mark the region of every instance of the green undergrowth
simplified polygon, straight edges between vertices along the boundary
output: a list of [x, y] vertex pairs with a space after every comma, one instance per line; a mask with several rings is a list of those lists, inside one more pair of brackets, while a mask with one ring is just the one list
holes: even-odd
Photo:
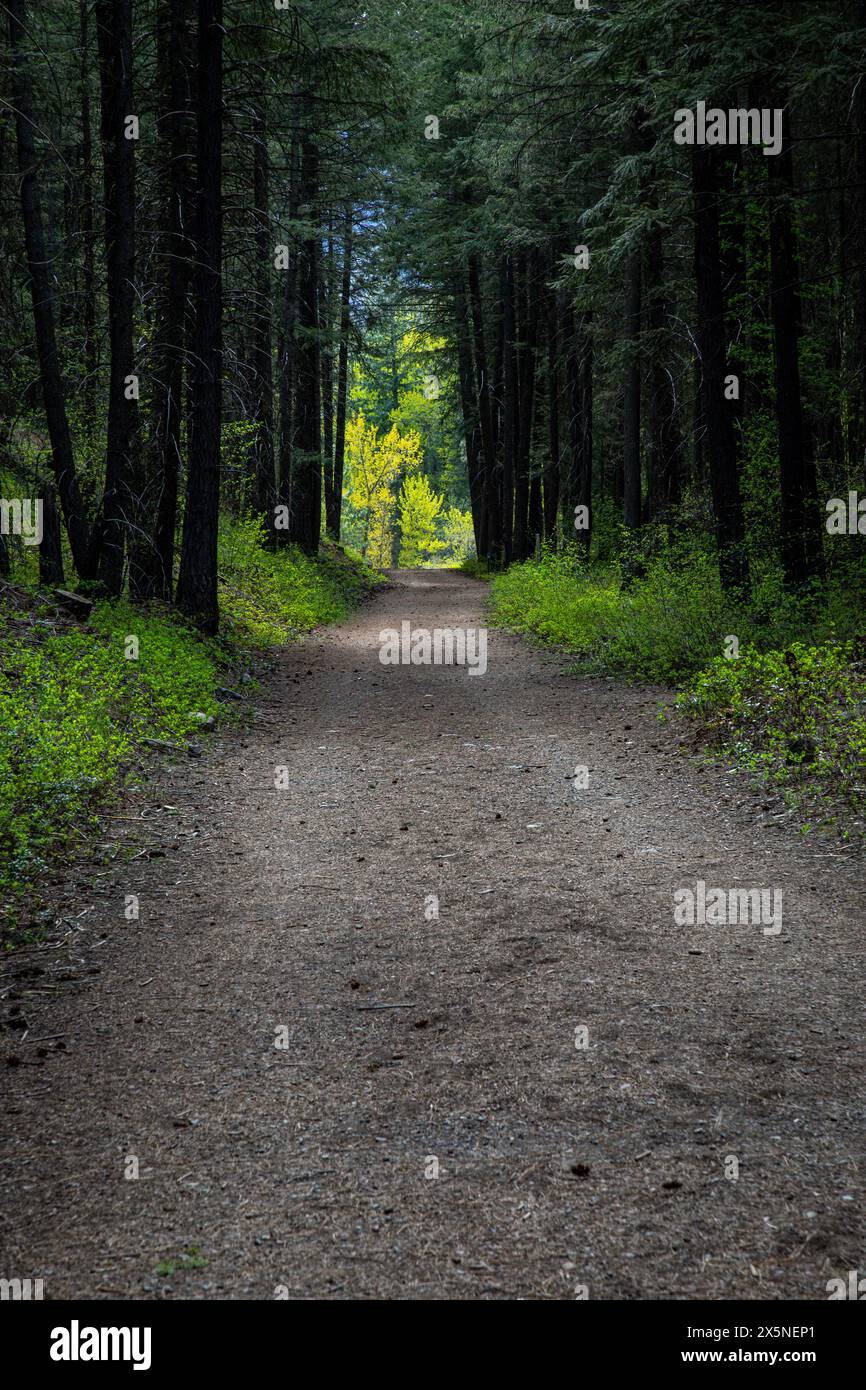
[[845, 839], [855, 827], [862, 833], [866, 771], [866, 667], [862, 642], [828, 642], [816, 647], [795, 641], [783, 651], [760, 652], [750, 648], [736, 660], [717, 659], [704, 671], [695, 676], [677, 696], [678, 710], [699, 723], [711, 742], [744, 767], [758, 773], [796, 805], [813, 803], [819, 823], [836, 823]]
[[296, 549], [266, 550], [263, 529], [257, 520], [223, 522], [219, 543], [220, 603], [223, 629], [231, 641], [242, 648], [267, 648], [281, 645], [314, 627], [343, 620], [351, 610], [384, 577], [375, 573], [356, 553], [324, 542], [315, 560]]
[[792, 805], [814, 805], [818, 822], [837, 821], [844, 835], [861, 815], [866, 784], [866, 617], [862, 561], [837, 566], [825, 583], [796, 598], [784, 591], [778, 572], [754, 563], [750, 602], [738, 604], [722, 592], [713, 555], [670, 550], [649, 563], [642, 575], [626, 585], [618, 566], [584, 566], [574, 549], [518, 565], [492, 577], [490, 605], [492, 621], [577, 655], [576, 673], [607, 674], [678, 687], [677, 709], [736, 763], [777, 787]]
[[342, 620], [378, 579], [359, 559], [327, 544], [315, 561], [294, 550], [265, 552], [254, 524], [227, 522], [220, 537], [220, 580], [221, 632], [218, 639], [205, 639], [164, 606], [135, 608], [125, 601], [97, 603], [85, 625], [72, 620], [49, 594], [23, 579], [0, 590], [0, 900], [5, 940], [21, 937], [40, 877], [58, 853], [86, 842], [105, 797], [135, 773], [148, 739], [182, 745], [195, 740], [211, 715], [218, 723], [240, 718], [241, 702], [217, 699], [217, 689], [245, 678], [252, 654], [279, 646], [318, 625]]

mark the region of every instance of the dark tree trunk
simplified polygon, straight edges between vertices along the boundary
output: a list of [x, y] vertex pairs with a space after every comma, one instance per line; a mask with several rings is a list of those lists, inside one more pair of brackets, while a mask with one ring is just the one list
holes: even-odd
[[39, 547], [39, 573], [40, 583], [52, 587], [63, 586], [65, 582], [62, 553], [61, 527], [55, 492], [51, 486], [45, 486], [41, 489], [43, 510], [42, 517], [43, 532]]
[[[593, 352], [591, 312], [584, 312], [576, 321], [572, 305], [565, 303], [561, 318], [565, 355], [567, 418], [569, 448], [564, 503], [566, 534], [574, 537], [588, 554], [591, 542], [591, 503], [593, 435]], [[588, 525], [575, 530], [575, 508], [586, 507]]]
[[[586, 507], [591, 523], [591, 512], [594, 438], [593, 425], [594, 342], [593, 333], [593, 313], [589, 310], [582, 313], [580, 321], [580, 357], [579, 380], [580, 385], [579, 442], [579, 461], [576, 504]], [[584, 543], [588, 552], [591, 539], [591, 525], [585, 532]]]
[[[296, 345], [295, 340], [298, 315], [298, 297], [300, 254], [296, 245], [292, 247], [289, 266], [285, 272], [286, 281], [282, 304], [282, 351], [279, 358], [279, 406], [278, 503], [291, 515], [293, 456], [295, 428], [296, 368]], [[300, 98], [296, 89], [292, 97], [292, 131], [289, 161], [288, 219], [292, 227], [297, 219], [301, 196], [301, 169]], [[283, 527], [276, 534], [279, 543], [288, 544], [289, 528]]]
[[705, 449], [708, 462], [722, 586], [728, 591], [747, 591], [749, 582], [735, 430], [735, 414], [725, 396], [727, 352], [719, 227], [718, 177], [719, 161], [717, 147], [695, 146], [691, 155], [695, 212], [695, 266], [697, 301], [698, 340], [702, 370], [701, 391]]
[[[547, 297], [546, 327], [547, 331], [547, 419], [548, 441], [547, 462], [544, 472], [543, 511], [543, 531], [546, 540], [554, 540], [556, 533], [559, 507], [561, 472], [559, 410], [560, 379], [559, 360], [559, 308], [555, 291], [549, 290]], [[551, 275], [555, 270], [555, 264], [551, 264]]]
[[337, 374], [332, 509], [326, 518], [328, 532], [336, 540], [340, 540], [348, 384], [348, 369], [350, 322], [352, 249], [352, 208], [347, 210], [344, 238], [340, 308], [339, 347]]
[[328, 530], [328, 520], [334, 513], [334, 371], [333, 366], [334, 326], [333, 322], [334, 248], [333, 225], [331, 220], [329, 227], [327, 256], [323, 258], [320, 294], [320, 315], [322, 327], [321, 373], [323, 445], [323, 470], [324, 474], [326, 530]]
[[218, 629], [217, 553], [219, 513], [222, 351], [222, 210], [221, 187], [223, 105], [222, 94], [222, 0], [198, 0], [197, 184], [198, 214], [196, 238], [195, 311], [189, 396], [191, 408], [188, 475], [177, 599], [178, 607], [208, 634]]
[[515, 304], [514, 269], [511, 257], [507, 256], [502, 260], [501, 275], [501, 299], [503, 307], [503, 419], [502, 428], [503, 450], [502, 528], [504, 564], [509, 565], [512, 559], [514, 535], [514, 489], [516, 469], [518, 410], [518, 388], [515, 331]]
[[[855, 279], [855, 343], [859, 389], [859, 461], [862, 478], [866, 487], [866, 82], [862, 75], [856, 85], [853, 111], [855, 146], [854, 168], [855, 178], [855, 193], [852, 201], [857, 227], [857, 243], [859, 268]], [[857, 23], [861, 32], [860, 47], [866, 47], [866, 0], [857, 0]]]
[[461, 267], [454, 276], [454, 292], [455, 332], [458, 362], [458, 377], [472, 517], [477, 556], [481, 558], [487, 555], [488, 519], [486, 515], [486, 500], [481, 432], [478, 417], [478, 401], [473, 370], [471, 338], [467, 296]]
[[170, 0], [170, 5], [160, 5], [157, 14], [157, 72], [158, 106], [157, 131], [161, 153], [159, 168], [165, 192], [158, 251], [151, 403], [152, 416], [148, 465], [150, 474], [148, 494], [152, 497], [155, 520], [144, 591], [170, 602], [172, 594], [180, 464], [186, 301], [195, 248], [186, 228], [192, 213], [188, 170], [192, 151], [192, 122], [189, 107], [190, 28], [190, 0]]
[[272, 354], [271, 279], [272, 242], [270, 223], [268, 137], [264, 98], [260, 97], [253, 110], [253, 172], [256, 261], [256, 279], [250, 356], [253, 381], [253, 422], [255, 426], [255, 440], [253, 452], [253, 510], [271, 529], [275, 496], [275, 471]]
[[132, 84], [132, 0], [96, 0], [95, 11], [100, 65], [102, 145], [103, 149], [108, 318], [110, 362], [105, 481], [102, 504], [99, 579], [111, 595], [120, 594], [123, 583], [124, 549], [130, 548], [130, 590], [134, 597], [140, 594], [140, 550], [136, 523], [143, 499], [133, 453], [139, 454], [137, 401], [131, 395], [128, 380], [134, 371], [133, 316], [135, 297], [135, 221], [134, 140], [125, 137], [125, 118], [134, 112]]
[[[779, 443], [781, 506], [781, 558], [787, 586], [795, 590], [822, 569], [822, 547], [814, 458], [806, 438], [806, 425], [802, 403], [799, 361], [799, 341], [802, 331], [799, 265], [792, 211], [793, 185], [793, 161], [789, 127], [790, 113], [785, 111], [785, 137], [780, 155], [767, 159], [770, 200], [771, 307], [774, 337], [774, 371]], [[781, 108], [784, 102], [772, 97], [773, 105]]]
[[649, 397], [647, 415], [647, 468], [648, 516], [653, 522], [670, 521], [672, 511], [680, 499], [680, 459], [681, 443], [670, 337], [662, 235], [660, 229], [654, 232], [649, 241], [646, 275], [647, 316], [650, 333]]
[[492, 402], [492, 379], [489, 371], [483, 313], [480, 272], [477, 253], [469, 257], [468, 275], [472, 322], [472, 342], [474, 350], [474, 374], [478, 405], [477, 416], [480, 431], [483, 465], [482, 552], [486, 555], [490, 547], [498, 553], [500, 542], [500, 526], [498, 488]]
[[32, 87], [26, 60], [28, 17], [25, 0], [8, 0], [10, 44], [12, 55], [12, 97], [14, 104], [20, 198], [43, 399], [55, 478], [76, 571], [83, 581], [95, 577], [92, 531], [86, 515], [78, 484], [57, 347], [51, 276], [46, 250], [41, 205], [36, 175], [37, 157], [34, 135], [37, 126], [33, 112]]
[[95, 321], [96, 315], [96, 282], [94, 256], [93, 148], [91, 122], [88, 16], [90, 0], [80, 0], [80, 60], [79, 75], [82, 133], [81, 160], [81, 227], [83, 247], [83, 280], [82, 311], [84, 380], [82, 390], [83, 424], [87, 436], [94, 428], [96, 416], [96, 393], [98, 365]]
[[642, 305], [642, 285], [641, 254], [635, 251], [629, 259], [626, 269], [624, 333], [623, 338], [627, 353], [626, 360], [623, 411], [623, 518], [626, 526], [633, 529], [639, 527], [641, 522], [641, 363], [640, 344]]
[[[293, 420], [294, 430], [289, 538], [309, 554], [316, 554], [319, 545], [321, 500], [321, 432], [318, 299], [320, 243], [317, 233], [306, 232], [300, 248], [298, 262], [298, 309], [294, 347], [296, 393]], [[310, 104], [308, 99], [301, 148], [302, 214], [309, 225], [315, 220], [318, 191], [318, 154], [310, 127]]]
[[518, 361], [519, 384], [518, 421], [515, 480], [514, 558], [524, 560], [530, 552], [534, 538], [530, 533], [529, 505], [530, 491], [530, 474], [535, 401], [536, 350], [538, 331], [539, 305], [537, 257], [533, 251], [523, 258], [524, 273], [522, 279], [521, 294], [520, 343]]

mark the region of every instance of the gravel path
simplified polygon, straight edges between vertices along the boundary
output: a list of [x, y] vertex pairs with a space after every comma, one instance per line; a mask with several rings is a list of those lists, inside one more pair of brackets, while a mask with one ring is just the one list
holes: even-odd
[[[348, 623], [287, 650], [258, 700], [253, 727], [214, 739], [202, 760], [183, 763], [120, 807], [114, 833], [150, 850], [97, 880], [81, 872], [67, 914], [85, 913], [64, 952], [24, 953], [3, 965], [1, 1012], [19, 1019], [0, 1039], [13, 1063], [1, 1067], [0, 1276], [44, 1277], [46, 1297], [271, 1297], [562, 1298], [734, 1297], [826, 1299], [826, 1280], [864, 1266], [864, 910], [858, 863], [820, 836], [804, 837], [741, 778], [682, 754], [676, 727], [657, 722], [664, 692], [566, 676], [562, 657], [491, 632], [485, 676], [455, 668], [380, 665], [379, 629], [483, 624], [484, 587], [452, 572], [402, 571]], [[783, 925], [677, 926], [672, 893], [703, 880], [709, 886], [781, 889]], [[139, 895], [140, 921], [124, 920], [124, 895]], [[589, 768], [589, 787], [572, 785], [576, 765]], [[274, 787], [278, 766], [288, 767], [288, 787]]]

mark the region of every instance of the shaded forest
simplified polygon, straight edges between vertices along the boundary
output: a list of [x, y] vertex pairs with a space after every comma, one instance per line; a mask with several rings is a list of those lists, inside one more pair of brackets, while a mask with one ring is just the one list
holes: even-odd
[[[527, 559], [541, 543], [620, 555], [626, 584], [675, 536], [713, 534], [722, 588], [746, 599], [772, 568], [788, 591], [801, 591], [856, 559], [851, 545], [827, 540], [826, 502], [866, 486], [866, 171], [863, 0], [728, 4], [662, 0], [607, 6], [500, 1], [406, 7], [392, 0], [361, 6], [250, 0], [224, 11], [219, 0], [97, 0], [76, 5], [9, 0], [0, 153], [3, 251], [0, 421], [4, 494], [43, 498], [40, 573], [139, 601], [167, 599], [209, 632], [217, 627], [217, 538], [220, 513], [260, 516], [271, 544], [316, 552], [322, 534], [340, 538], [354, 385], [366, 374], [383, 431], [394, 423], [412, 369], [443, 438], [421, 465], [426, 475], [444, 469], [446, 502], [470, 507], [476, 554], [493, 569]], [[758, 124], [718, 143], [682, 143], [676, 113], [704, 108], [779, 115], [779, 150], [763, 148]], [[397, 459], [389, 484], [395, 501], [407, 469]]]

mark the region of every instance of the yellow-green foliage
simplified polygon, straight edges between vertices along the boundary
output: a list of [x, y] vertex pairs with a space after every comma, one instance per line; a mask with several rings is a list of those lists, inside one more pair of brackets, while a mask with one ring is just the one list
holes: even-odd
[[[19, 901], [33, 885], [49, 852], [81, 831], [98, 799], [121, 781], [133, 765], [145, 738], [178, 741], [193, 735], [201, 723], [193, 716], [231, 712], [215, 700], [215, 691], [241, 648], [275, 646], [318, 624], [339, 620], [377, 579], [369, 569], [330, 546], [314, 561], [295, 551], [264, 552], [258, 523], [225, 521], [220, 536], [220, 600], [224, 633], [218, 641], [206, 640], [165, 609], [138, 610], [123, 602], [97, 604], [87, 627], [55, 628], [49, 603], [23, 610], [0, 608], [0, 898]], [[128, 659], [129, 637], [138, 639], [138, 659]]]
[[420, 566], [430, 561], [444, 549], [444, 543], [436, 536], [436, 524], [443, 507], [443, 498], [433, 491], [426, 476], [421, 474], [416, 476], [410, 475], [404, 479], [399, 500], [401, 545], [398, 564], [402, 567]]
[[293, 546], [270, 551], [264, 548], [265, 532], [259, 521], [252, 519], [243, 521], [223, 520], [219, 543], [220, 610], [224, 630], [236, 642], [245, 647], [267, 647], [282, 644], [320, 624], [341, 621], [352, 604], [375, 579], [373, 572], [334, 557], [340, 553], [324, 549], [315, 561]]
[[619, 584], [613, 576], [603, 572], [590, 574], [580, 569], [573, 553], [559, 554], [545, 553], [540, 564], [530, 563], [514, 566], [494, 578], [492, 588], [492, 606], [494, 619], [500, 624], [533, 633], [546, 641], [580, 654], [592, 651], [613, 627], [620, 608]]
[[364, 518], [362, 553], [374, 564], [385, 566], [390, 563], [391, 539], [396, 505], [393, 488], [397, 479], [421, 467], [421, 438], [413, 432], [403, 437], [394, 425], [383, 437], [360, 414], [346, 424], [346, 461], [349, 480], [348, 497], [351, 504]]
[[[194, 713], [215, 711], [216, 666], [213, 654], [201, 640], [168, 616], [145, 615], [119, 603], [99, 605], [93, 612], [92, 632], [75, 629], [54, 633], [50, 627], [32, 629], [26, 637], [0, 629], [0, 889], [12, 893], [28, 885], [39, 868], [46, 848], [71, 826], [98, 794], [112, 784], [143, 738], [177, 739], [195, 729]], [[126, 659], [126, 638], [138, 638], [138, 660]]]
[[735, 660], [716, 659], [709, 668], [693, 679], [678, 698], [679, 708], [702, 723], [741, 762], [782, 783], [809, 781], [813, 789], [837, 798], [843, 796], [862, 808], [862, 786], [866, 771], [866, 679], [861, 669], [862, 646], [852, 643], [830, 643], [817, 647], [794, 642], [787, 650], [764, 652], [748, 649]]

